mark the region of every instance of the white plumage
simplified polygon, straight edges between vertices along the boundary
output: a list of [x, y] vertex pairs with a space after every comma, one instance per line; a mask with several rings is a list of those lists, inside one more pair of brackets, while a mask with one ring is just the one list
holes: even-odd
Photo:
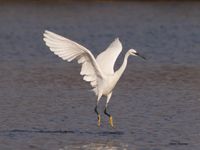
[[116, 38], [109, 46], [108, 48], [97, 56], [96, 60], [102, 70], [105, 74], [110, 74], [110, 75], [114, 74], [114, 66], [115, 62], [122, 50], [122, 45], [118, 38]]
[[56, 34], [49, 31], [45, 31], [44, 36], [44, 41], [45, 41], [47, 46], [49, 46], [50, 50], [55, 54], [62, 58], [63, 60], [67, 60], [69, 62], [75, 59], [77, 59], [79, 64], [82, 64], [82, 66], [80, 74], [84, 76], [83, 79], [84, 80], [88, 82], [90, 82], [91, 86], [95, 88], [94, 90], [96, 91], [97, 82], [103, 79], [103, 74], [98, 65], [94, 57], [89, 50], [82, 46], [68, 39]]
[[[106, 108], [112, 94], [112, 91], [119, 79], [123, 73], [127, 65], [127, 61], [129, 56], [132, 55], [137, 56], [141, 56], [137, 53], [134, 49], [130, 49], [126, 54], [124, 58], [124, 61], [121, 67], [115, 72], [114, 71], [114, 65], [117, 58], [121, 52], [122, 50], [122, 45], [118, 38], [117, 38], [111, 43], [107, 49], [98, 55], [96, 59], [95, 59], [93, 55], [88, 49], [77, 43], [73, 41], [54, 33], [49, 31], [45, 31], [44, 34], [44, 40], [46, 44], [54, 54], [58, 55], [60, 57], [64, 60], [71, 61], [75, 59], [77, 60], [79, 64], [83, 64], [81, 69], [80, 74], [83, 75], [83, 80], [84, 80], [91, 83], [90, 84], [93, 88], [93, 90], [98, 97], [97, 100], [97, 105], [102, 95], [108, 96], [107, 97]], [[104, 113], [110, 117], [110, 123], [112, 127], [113, 125], [112, 120], [112, 116], [106, 112], [106, 109], [105, 109]], [[97, 106], [96, 104], [95, 111], [98, 115], [98, 121], [100, 120], [99, 115], [97, 111]]]

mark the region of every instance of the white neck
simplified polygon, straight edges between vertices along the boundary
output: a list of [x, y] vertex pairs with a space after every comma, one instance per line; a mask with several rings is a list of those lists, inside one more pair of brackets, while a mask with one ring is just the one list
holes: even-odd
[[121, 66], [115, 73], [115, 74], [118, 79], [119, 81], [119, 79], [122, 75], [126, 68], [127, 64], [128, 58], [130, 55], [129, 50], [125, 55], [124, 60]]

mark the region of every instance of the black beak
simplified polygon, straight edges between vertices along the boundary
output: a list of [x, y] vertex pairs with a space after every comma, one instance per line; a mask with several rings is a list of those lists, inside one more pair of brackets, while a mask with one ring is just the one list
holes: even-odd
[[145, 60], [147, 59], [145, 57], [141, 55], [137, 52], [137, 53], [134, 54], [140, 57]]

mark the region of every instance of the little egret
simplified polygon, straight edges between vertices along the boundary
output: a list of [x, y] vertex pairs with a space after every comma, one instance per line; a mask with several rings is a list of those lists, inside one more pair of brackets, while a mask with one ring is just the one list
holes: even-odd
[[79, 64], [82, 64], [80, 75], [84, 75], [83, 80], [90, 82], [90, 83], [93, 89], [92, 90], [95, 94], [97, 96], [97, 100], [96, 104], [95, 109], [94, 109], [98, 117], [97, 116], [98, 122], [98, 126], [100, 126], [101, 121], [101, 117], [97, 109], [98, 104], [100, 99], [103, 95], [107, 97], [107, 99], [105, 107], [104, 112], [109, 118], [109, 123], [111, 127], [115, 127], [113, 125], [113, 121], [112, 117], [107, 111], [108, 104], [110, 99], [112, 95], [112, 92], [116, 84], [122, 75], [127, 65], [128, 58], [130, 55], [135, 56], [139, 56], [144, 59], [146, 58], [142, 56], [136, 51], [137, 50], [131, 49], [125, 54], [124, 60], [121, 66], [118, 70], [114, 72], [114, 65], [117, 58], [122, 50], [122, 45], [118, 38], [117, 38], [111, 43], [107, 49], [98, 55], [96, 59], [93, 55], [88, 49], [81, 45], [71, 40], [59, 35], [49, 31], [45, 31], [44, 34], [44, 40], [46, 44], [54, 54], [58, 55], [60, 57], [64, 60], [66, 60], [69, 62], [75, 59], [77, 60]]

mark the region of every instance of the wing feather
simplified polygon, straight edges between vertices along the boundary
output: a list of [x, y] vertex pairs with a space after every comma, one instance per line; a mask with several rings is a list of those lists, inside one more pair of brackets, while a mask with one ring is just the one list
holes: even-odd
[[122, 45], [119, 39], [120, 38], [116, 38], [109, 46], [108, 48], [97, 56], [96, 60], [102, 70], [105, 74], [114, 74], [114, 65], [116, 61], [116, 60], [121, 52], [122, 50]]
[[45, 31], [44, 34], [44, 40], [46, 44], [54, 54], [58, 55], [60, 57], [64, 60], [71, 61], [75, 59], [77, 60], [79, 64], [82, 64], [81, 70], [80, 74], [83, 75], [83, 80], [90, 82], [91, 86], [94, 88], [93, 91], [97, 92], [98, 88], [97, 86], [98, 84], [97, 83], [104, 78], [104, 75], [102, 71], [91, 52], [86, 48], [79, 44], [66, 38], [54, 33], [49, 31]]

